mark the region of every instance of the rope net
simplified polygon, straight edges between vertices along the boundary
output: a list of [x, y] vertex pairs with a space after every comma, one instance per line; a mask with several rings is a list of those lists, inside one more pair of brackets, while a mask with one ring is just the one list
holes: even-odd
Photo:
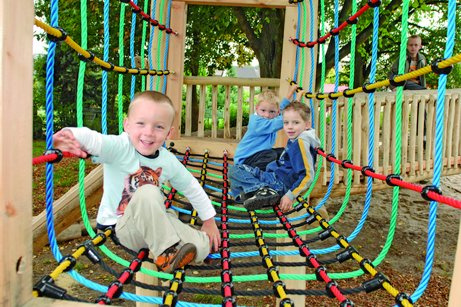
[[[292, 82], [302, 85], [306, 74], [303, 69], [307, 50], [312, 65], [308, 79], [308, 91], [303, 98], [308, 100], [312, 110], [317, 110], [315, 103], [319, 104], [319, 122], [312, 121], [319, 129], [321, 144], [325, 144], [325, 99], [331, 99], [334, 106], [338, 97], [348, 97], [348, 130], [347, 159], [340, 161], [334, 157], [336, 137], [333, 132], [328, 155], [321, 147], [316, 150], [326, 161], [319, 159], [313, 183], [305, 194], [299, 196], [292, 210], [284, 213], [276, 206], [264, 210], [248, 211], [228, 198], [229, 186], [227, 175], [229, 159], [225, 151], [222, 157], [212, 157], [206, 152], [202, 155], [178, 152], [173, 146], [169, 148], [197, 179], [209, 196], [218, 213], [216, 220], [221, 231], [222, 243], [218, 253], [209, 255], [205, 264], [187, 266], [170, 274], [143, 268], [141, 262], [150, 261], [147, 250], [132, 251], [119, 247], [133, 257], [128, 261], [104, 244], [114, 231], [109, 229], [97, 234], [91, 227], [86, 209], [84, 185], [85, 162], [80, 160], [79, 189], [82, 218], [91, 239], [81, 244], [73, 254], [62, 256], [56, 240], [52, 210], [53, 200], [53, 164], [69, 154], [52, 150], [53, 120], [53, 83], [55, 50], [59, 42], [66, 43], [81, 56], [77, 90], [77, 125], [83, 126], [83, 104], [84, 80], [86, 64], [92, 62], [100, 66], [103, 71], [102, 132], [107, 133], [106, 119], [107, 105], [107, 72], [118, 73], [118, 106], [119, 132], [123, 132], [123, 86], [125, 73], [131, 76], [130, 98], [134, 96], [137, 75], [142, 79], [142, 91], [149, 82], [149, 88], [165, 92], [169, 75], [175, 73], [167, 69], [169, 37], [179, 33], [169, 27], [172, 0], [153, 0], [151, 14], [146, 0], [143, 10], [135, 1], [120, 1], [119, 62], [116, 66], [109, 61], [108, 0], [104, 0], [104, 52], [102, 59], [87, 49], [87, 30], [86, 1], [81, 1], [81, 45], [77, 44], [58, 24], [58, 1], [52, 0], [50, 25], [36, 19], [35, 24], [47, 32], [50, 40], [47, 65], [47, 101], [46, 110], [48, 155], [34, 159], [34, 163], [47, 163], [47, 224], [51, 249], [59, 265], [53, 272], [39, 280], [34, 287], [34, 295], [73, 300], [78, 300], [56, 285], [55, 281], [61, 273], [66, 272], [84, 286], [102, 293], [96, 302], [100, 304], [110, 304], [115, 297], [169, 306], [190, 306], [198, 304], [180, 301], [181, 293], [194, 293], [221, 296], [221, 306], [234, 306], [238, 304], [237, 297], [275, 295], [280, 301], [280, 306], [293, 306], [293, 296], [300, 295], [328, 296], [335, 299], [340, 306], [354, 306], [351, 294], [384, 290], [401, 306], [410, 306], [423, 294], [431, 272], [435, 226], [436, 201], [460, 209], [461, 201], [442, 196], [438, 188], [441, 169], [435, 167], [433, 184], [425, 187], [406, 183], [400, 176], [400, 160], [395, 161], [394, 174], [386, 176], [378, 174], [372, 169], [374, 131], [370, 129], [368, 166], [357, 166], [352, 163], [352, 127], [353, 95], [360, 92], [369, 93], [369, 105], [373, 106], [373, 93], [376, 89], [391, 84], [400, 86], [397, 92], [397, 101], [402, 101], [402, 82], [433, 71], [440, 75], [435, 144], [441, 144], [443, 124], [444, 80], [451, 64], [461, 61], [461, 55], [452, 56], [453, 40], [453, 17], [449, 18], [445, 58], [409, 74], [402, 74], [391, 80], [375, 81], [375, 70], [371, 74], [370, 82], [359, 88], [353, 89], [356, 28], [358, 17], [369, 9], [373, 9], [374, 16], [373, 45], [373, 61], [376, 61], [379, 9], [380, 1], [371, 0], [358, 11], [355, 1], [352, 6], [352, 15], [339, 25], [337, 0], [335, 4], [334, 28], [325, 35], [324, 1], [320, 2], [320, 37], [316, 40], [313, 33], [317, 26], [308, 12], [314, 11], [312, 1], [290, 1], [298, 7], [297, 37], [291, 40], [296, 47], [296, 63]], [[392, 245], [397, 216], [399, 187], [416, 191], [431, 202], [426, 264], [420, 285], [413, 295], [406, 294], [391, 283], [391, 279], [377, 269]], [[383, 180], [394, 187], [388, 235], [378, 256], [372, 260], [364, 257], [352, 243], [360, 232], [366, 220], [372, 195], [372, 178]], [[351, 26], [351, 63], [349, 89], [338, 92], [339, 74], [336, 68], [334, 93], [323, 93], [326, 61], [322, 61], [320, 92], [313, 94], [314, 64], [313, 47], [318, 45], [321, 59], [325, 59], [324, 44], [330, 37], [335, 39], [335, 50], [338, 55], [339, 31]], [[341, 234], [335, 225], [345, 211], [349, 200], [352, 182], [352, 171], [359, 171], [368, 178], [365, 204], [362, 215], [353, 231], [348, 235]], [[334, 163], [346, 168], [346, 193], [341, 207], [331, 219], [327, 220], [318, 211], [328, 200], [334, 182], [335, 170]], [[196, 213], [180, 192], [164, 186], [165, 206], [177, 211], [184, 223], [201, 226]], [[78, 260], [83, 254], [115, 276], [112, 283], [102, 285], [81, 275], [74, 269]], [[307, 201], [319, 178], [322, 163], [331, 163], [330, 183], [323, 199], [315, 206]], [[148, 69], [142, 60], [140, 68], [136, 67], [134, 37], [138, 16], [142, 21], [141, 60], [144, 59], [145, 45], [148, 40]], [[129, 5], [132, 9], [129, 53], [132, 62], [127, 66], [124, 62], [125, 9]], [[142, 288], [164, 292], [162, 297], [141, 296], [123, 290], [123, 285], [129, 283]], [[134, 274], [137, 272], [169, 281], [169, 286], [154, 286], [134, 280]], [[303, 282], [316, 281], [317, 289], [291, 289], [284, 283], [290, 280]], [[406, 46], [408, 1], [403, 1], [402, 46]], [[355, 263], [355, 270], [343, 272], [331, 272], [326, 268], [347, 262]], [[298, 267], [309, 274], [287, 274], [280, 271], [284, 267]], [[355, 278], [366, 274], [367, 279], [359, 285], [350, 280], [339, 285], [338, 280]], [[262, 283], [265, 290], [246, 290], [248, 283]], [[118, 272], [106, 263], [108, 258], [125, 268]], [[401, 133], [400, 111], [397, 103], [396, 132]], [[332, 132], [336, 130], [336, 106], [332, 107]], [[441, 148], [436, 147], [436, 163], [440, 165]], [[247, 274], [247, 268], [258, 268], [259, 274]], [[151, 54], [155, 36], [157, 40], [157, 54]], [[449, 0], [450, 14], [454, 16], [454, 1]], [[399, 157], [401, 148], [397, 137], [396, 148]], [[318, 249], [310, 246], [325, 241]], [[370, 128], [374, 118], [370, 107]], [[147, 39], [146, 26], [150, 26], [150, 35]], [[335, 67], [338, 68], [338, 56], [335, 56]], [[198, 287], [209, 283], [210, 287]]]

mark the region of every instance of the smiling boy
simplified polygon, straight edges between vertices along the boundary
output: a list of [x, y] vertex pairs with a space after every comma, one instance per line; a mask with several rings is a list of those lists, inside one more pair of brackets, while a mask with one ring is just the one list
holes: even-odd
[[[210, 251], [217, 251], [220, 244], [220, 236], [214, 218], [216, 213], [208, 197], [198, 182], [184, 167], [175, 156], [163, 147], [164, 142], [171, 133], [175, 111], [170, 99], [162, 93], [153, 90], [136, 94], [129, 107], [127, 117], [124, 121], [124, 132], [119, 135], [104, 135], [86, 128], [65, 128], [53, 135], [53, 140], [55, 148], [72, 153], [83, 158], [92, 155], [93, 161], [104, 165], [104, 191], [97, 217], [98, 228], [103, 229], [114, 224], [117, 237], [122, 244], [131, 249], [136, 250], [147, 247], [153, 255], [158, 269], [168, 273], [193, 261], [200, 262], [206, 258]], [[166, 181], [184, 194], [198, 213], [203, 223], [200, 231], [181, 222], [172, 211], [165, 209], [163, 195], [159, 187]]]

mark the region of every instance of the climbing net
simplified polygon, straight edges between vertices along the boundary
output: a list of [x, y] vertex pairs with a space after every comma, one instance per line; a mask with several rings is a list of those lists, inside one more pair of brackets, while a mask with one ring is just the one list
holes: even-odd
[[[369, 119], [374, 119], [374, 90], [390, 84], [400, 86], [397, 91], [396, 116], [398, 120], [401, 111], [403, 81], [431, 72], [439, 74], [434, 171], [433, 184], [423, 187], [405, 182], [400, 176], [401, 141], [396, 138], [395, 174], [383, 175], [373, 171], [374, 126], [370, 123], [368, 166], [361, 166], [352, 164], [352, 127], [348, 124], [348, 147], [346, 160], [338, 160], [334, 155], [336, 143], [336, 108], [332, 107], [330, 155], [323, 148], [317, 148], [317, 153], [331, 163], [328, 189], [321, 201], [315, 207], [307, 201], [319, 177], [323, 159], [319, 160], [313, 183], [307, 192], [298, 198], [292, 210], [284, 213], [276, 206], [266, 210], [249, 211], [234, 205], [228, 197], [229, 184], [227, 177], [229, 159], [226, 152], [222, 157], [210, 157], [208, 153], [193, 156], [188, 149], [182, 153], [170, 148], [203, 186], [219, 213], [216, 219], [219, 225], [223, 242], [218, 254], [210, 254], [208, 264], [189, 266], [169, 274], [141, 268], [142, 261], [148, 261], [148, 251], [128, 251], [134, 258], [129, 262], [103, 244], [113, 234], [112, 228], [96, 235], [89, 223], [83, 183], [85, 162], [80, 160], [79, 186], [82, 217], [91, 239], [85, 242], [71, 255], [61, 256], [54, 231], [53, 210], [53, 163], [69, 154], [52, 150], [53, 120], [53, 66], [57, 43], [62, 40], [81, 55], [80, 70], [77, 89], [77, 126], [83, 126], [83, 79], [86, 63], [93, 62], [101, 67], [103, 79], [102, 133], [107, 133], [107, 127], [104, 123], [107, 104], [107, 73], [111, 71], [119, 74], [119, 85], [123, 83], [123, 74], [130, 74], [132, 79], [131, 96], [135, 93], [135, 79], [138, 74], [143, 78], [141, 90], [144, 90], [145, 77], [150, 76], [150, 87], [165, 92], [168, 74], [174, 73], [166, 68], [169, 36], [178, 33], [169, 27], [169, 14], [172, 1], [154, 1], [151, 14], [146, 13], [149, 1], [145, 1], [144, 10], [134, 1], [123, 0], [120, 7], [123, 14], [128, 5], [133, 9], [131, 40], [132, 42], [137, 15], [144, 21], [143, 27], [150, 25], [152, 29], [149, 41], [149, 53], [155, 33], [164, 51], [163, 64], [158, 54], [155, 68], [152, 60], [155, 55], [149, 54], [149, 69], [141, 62], [141, 68], [135, 68], [134, 61], [129, 68], [123, 64], [123, 44], [119, 46], [120, 59], [119, 66], [109, 62], [107, 29], [108, 1], [104, 1], [104, 54], [102, 60], [86, 48], [86, 2], [82, 0], [82, 42], [80, 46], [58, 26], [58, 1], [51, 1], [51, 21], [49, 25], [37, 19], [35, 23], [50, 35], [47, 68], [47, 100], [46, 109], [48, 154], [35, 159], [34, 163], [46, 162], [47, 186], [46, 192], [48, 233], [51, 249], [59, 264], [53, 272], [39, 280], [34, 287], [34, 295], [68, 299], [75, 299], [53, 282], [65, 270], [81, 284], [103, 294], [96, 300], [100, 304], [109, 304], [116, 297], [168, 306], [198, 305], [178, 300], [180, 293], [202, 293], [222, 296], [222, 306], [233, 306], [238, 303], [237, 296], [274, 295], [279, 298], [281, 306], [291, 306], [293, 295], [324, 295], [336, 299], [341, 306], [353, 306], [350, 294], [384, 289], [394, 298], [397, 305], [410, 306], [420, 298], [428, 284], [433, 260], [437, 201], [461, 209], [461, 201], [442, 196], [439, 188], [442, 160], [443, 113], [446, 78], [452, 64], [461, 61], [461, 55], [453, 56], [455, 1], [449, 1], [449, 15], [445, 58], [412, 73], [400, 75], [391, 80], [375, 81], [379, 8], [380, 2], [371, 0], [358, 11], [355, 2], [352, 8], [353, 15], [339, 26], [338, 9], [335, 10], [334, 28], [325, 34], [323, 0], [320, 6], [320, 38], [314, 40], [313, 19], [307, 27], [307, 11], [314, 11], [312, 2], [293, 1], [298, 7], [298, 24], [296, 37], [291, 40], [296, 46], [296, 64], [292, 82], [305, 85], [300, 63], [305, 61], [307, 49], [312, 63], [314, 58], [313, 47], [318, 44], [321, 56], [324, 60], [324, 43], [331, 37], [335, 39], [335, 53], [339, 54], [339, 32], [347, 26], [351, 26], [351, 50], [350, 89], [338, 93], [338, 57], [335, 57], [335, 92], [323, 94], [326, 61], [322, 61], [320, 93], [313, 93], [313, 68], [308, 81], [308, 91], [304, 96], [312, 106], [314, 98], [320, 102], [319, 122], [314, 124], [320, 128], [321, 143], [325, 144], [324, 136], [325, 122], [325, 98], [331, 99], [333, 107], [338, 97], [343, 96], [349, 99], [348, 123], [351, 123], [352, 96], [359, 92], [368, 93]], [[398, 290], [385, 275], [375, 268], [383, 261], [392, 243], [396, 224], [400, 188], [413, 189], [430, 201], [427, 252], [424, 271], [418, 288], [410, 295]], [[373, 179], [383, 180], [393, 186], [392, 211], [387, 238], [379, 255], [373, 260], [364, 257], [352, 243], [362, 229], [366, 220], [372, 196]], [[372, 67], [369, 84], [353, 90], [356, 25], [359, 15], [371, 7], [374, 11]], [[367, 176], [367, 188], [363, 212], [354, 230], [347, 236], [340, 233], [335, 224], [341, 217], [349, 202], [353, 169]], [[318, 211], [329, 199], [334, 182], [335, 163], [347, 169], [346, 181], [346, 193], [341, 207], [332, 219], [326, 220]], [[80, 255], [86, 255], [93, 263], [99, 263], [116, 277], [113, 282], [105, 286], [85, 278], [73, 269]], [[166, 197], [165, 206], [178, 211], [184, 221], [194, 225], [200, 225], [196, 213], [178, 191], [164, 186], [163, 190]], [[170, 281], [170, 286], [153, 286], [132, 280], [136, 271]], [[163, 297], [141, 296], [122, 290], [125, 283], [133, 283], [135, 286], [164, 292]], [[323, 284], [322, 289], [291, 289], [284, 284], [287, 280], [310, 281], [317, 280]], [[347, 261], [356, 261], [357, 270], [341, 273], [329, 273], [326, 266]], [[403, 1], [401, 63], [405, 53], [408, 10], [409, 1]], [[354, 278], [366, 274], [370, 278], [354, 288], [340, 287], [337, 280]], [[247, 283], [263, 282], [268, 290], [243, 290], [236, 286], [237, 282]], [[282, 274], [279, 269], [284, 267], [309, 267], [311, 274]], [[107, 266], [101, 253], [126, 268], [120, 273]], [[314, 249], [309, 245], [330, 238], [336, 241], [331, 246]], [[248, 267], [260, 268], [263, 273], [251, 275], [245, 272]], [[221, 284], [210, 289], [198, 288], [194, 284]], [[396, 119], [396, 135], [401, 135], [402, 124]], [[298, 261], [281, 261], [285, 256], [297, 256]], [[119, 86], [118, 101], [122, 104], [121, 86]], [[119, 106], [120, 131], [123, 114]], [[166, 14], [155, 15], [158, 10], [163, 11], [166, 6]], [[134, 48], [130, 47], [130, 55], [134, 60]], [[192, 271], [198, 271], [200, 276], [193, 276]], [[143, 46], [146, 38], [143, 30]], [[144, 58], [143, 47], [140, 58]], [[401, 64], [399, 71], [404, 72]], [[260, 258], [252, 262], [253, 257]]]

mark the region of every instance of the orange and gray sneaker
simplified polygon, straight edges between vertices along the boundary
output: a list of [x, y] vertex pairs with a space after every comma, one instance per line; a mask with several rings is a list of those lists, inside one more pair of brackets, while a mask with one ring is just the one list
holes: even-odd
[[178, 248], [176, 244], [172, 246], [167, 249], [160, 255], [155, 259], [155, 264], [159, 270], [165, 272], [170, 273], [177, 269], [182, 267], [188, 264], [194, 260], [196, 255], [196, 246], [191, 243], [187, 243]]

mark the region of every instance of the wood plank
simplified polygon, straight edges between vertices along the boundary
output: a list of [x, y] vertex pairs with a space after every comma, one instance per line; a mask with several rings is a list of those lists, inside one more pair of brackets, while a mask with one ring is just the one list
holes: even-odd
[[224, 139], [226, 139], [231, 138], [230, 127], [230, 86], [228, 85], [226, 86], [225, 87], [225, 96], [224, 115]]
[[379, 156], [380, 158], [380, 141], [381, 125], [380, 121], [381, 117], [381, 107], [382, 99], [375, 96], [374, 116], [374, 150], [373, 167], [375, 170], [379, 167], [380, 163]]
[[192, 96], [193, 90], [192, 92], [193, 86], [191, 85], [187, 85], [186, 95], [186, 99], [185, 118], [185, 133], [183, 133], [187, 136], [191, 136], [192, 130]]
[[[453, 94], [456, 103], [455, 104], [455, 108], [454, 129], [453, 127], [454, 133], [454, 138], [453, 142], [454, 146], [453, 155], [454, 157], [458, 157], [460, 155], [461, 141], [460, 143], [461, 126], [460, 121], [461, 123], [461, 102], [460, 95], [455, 95]], [[459, 166], [455, 158], [454, 168], [458, 168]]]
[[416, 136], [418, 117], [418, 105], [421, 98], [417, 95], [415, 95], [411, 104], [410, 109], [411, 107], [410, 116], [410, 124], [409, 145], [409, 149], [408, 147], [409, 152], [408, 161], [410, 162], [410, 166], [409, 176], [415, 176], [416, 154], [416, 142], [417, 134]]
[[276, 78], [247, 78], [225, 77], [214, 77], [192, 76], [184, 76], [184, 84], [199, 85], [212, 85], [235, 86], [251, 86], [258, 87], [262, 86], [271, 87], [279, 87], [280, 83], [280, 79]]
[[[429, 99], [428, 100], [428, 108], [426, 124], [426, 140], [425, 161], [427, 167], [428, 165], [428, 161], [432, 160], [433, 158], [433, 136], [435, 117], [434, 111], [435, 97], [434, 95], [430, 95]], [[430, 169], [426, 168], [425, 171], [429, 173]]]
[[424, 120], [426, 112], [426, 99], [420, 96], [419, 95], [418, 112], [418, 118], [417, 123], [418, 121], [417, 134], [417, 146], [418, 150], [417, 159], [417, 164], [416, 166], [419, 170], [417, 174], [422, 175], [423, 171], [423, 167], [425, 156], [424, 157], [425, 147], [425, 139], [424, 141], [425, 135], [425, 123], [428, 119]]
[[[338, 105], [336, 102], [332, 107], [332, 111], [335, 111], [336, 113], [335, 124], [335, 136], [336, 134], [335, 147], [333, 153], [336, 157], [338, 157], [339, 147], [339, 138], [340, 140], [338, 116], [339, 110]], [[334, 181], [335, 184], [339, 184], [340, 179], [339, 176], [339, 166], [336, 164], [334, 164], [334, 172], [335, 176]]]
[[[453, 146], [454, 122], [455, 110], [455, 101], [453, 96], [451, 95], [447, 95], [448, 107], [447, 106], [448, 111], [447, 124], [447, 133], [446, 152], [446, 156], [449, 160], [450, 159], [452, 158]], [[450, 163], [447, 167], [449, 168], [451, 167]]]
[[218, 107], [217, 100], [218, 90], [218, 86], [214, 85], [213, 87], [212, 85], [212, 132], [211, 134], [212, 138], [216, 138], [217, 137], [218, 121], [217, 115]]
[[184, 2], [190, 5], [201, 5], [224, 6], [235, 6], [248, 7], [271, 8], [284, 8], [290, 5], [288, 1], [282, 0], [173, 0], [173, 3], [178, 2]]
[[206, 96], [206, 85], [201, 85], [200, 88], [199, 106], [198, 125], [198, 129], [197, 136], [199, 137], [203, 137], [204, 135], [204, 130], [205, 122], [204, 124], [205, 118]]
[[406, 164], [408, 157], [408, 142], [409, 120], [409, 110], [410, 106], [409, 103], [411, 100], [412, 96], [406, 96], [403, 102], [402, 107], [402, 118], [401, 122], [402, 126], [401, 137], [401, 165], [406, 165]]
[[182, 2], [174, 2], [171, 6], [171, 20], [170, 24], [171, 28], [178, 32], [178, 35], [171, 35], [169, 42], [169, 46], [170, 50], [174, 50], [174, 52], [169, 52], [167, 68], [175, 73], [169, 76], [168, 77], [168, 85], [166, 90], [166, 94], [172, 101], [176, 110], [176, 115], [173, 124], [174, 129], [170, 137], [174, 139], [180, 138], [181, 125], [182, 95], [182, 91], [184, 75], [183, 73], [184, 67], [184, 56], [186, 25], [186, 5]]
[[31, 299], [32, 269], [32, 241], [30, 227], [32, 216], [32, 94], [33, 73], [32, 52], [33, 20], [34, 15], [32, 2], [24, 0], [17, 1], [7, 0], [0, 2], [0, 128], [0, 197], [2, 211], [0, 215], [0, 301], [2, 306], [22, 306]]
[[[384, 107], [383, 124], [382, 142], [383, 154], [383, 161], [382, 166], [384, 170], [388, 169], [390, 164], [390, 157], [389, 159], [390, 151], [391, 128], [391, 107], [392, 101], [386, 98]], [[386, 176], [389, 173], [385, 171], [383, 172]]]
[[[362, 123], [361, 104], [361, 100], [358, 95], [357, 95], [354, 101], [353, 112], [353, 151], [352, 160], [355, 165], [361, 165], [361, 145], [362, 147], [361, 140], [361, 129]], [[353, 184], [356, 185], [360, 184], [360, 178], [361, 174], [358, 172], [354, 172], [353, 177]]]
[[239, 140], [242, 138], [242, 126], [243, 108], [242, 110], [243, 104], [243, 87], [239, 85], [238, 90], [237, 110], [237, 114], [236, 133], [236, 139]]
[[254, 101], [255, 99], [255, 88], [254, 86], [250, 86], [249, 104], [249, 113], [250, 115], [254, 113], [255, 111]]

